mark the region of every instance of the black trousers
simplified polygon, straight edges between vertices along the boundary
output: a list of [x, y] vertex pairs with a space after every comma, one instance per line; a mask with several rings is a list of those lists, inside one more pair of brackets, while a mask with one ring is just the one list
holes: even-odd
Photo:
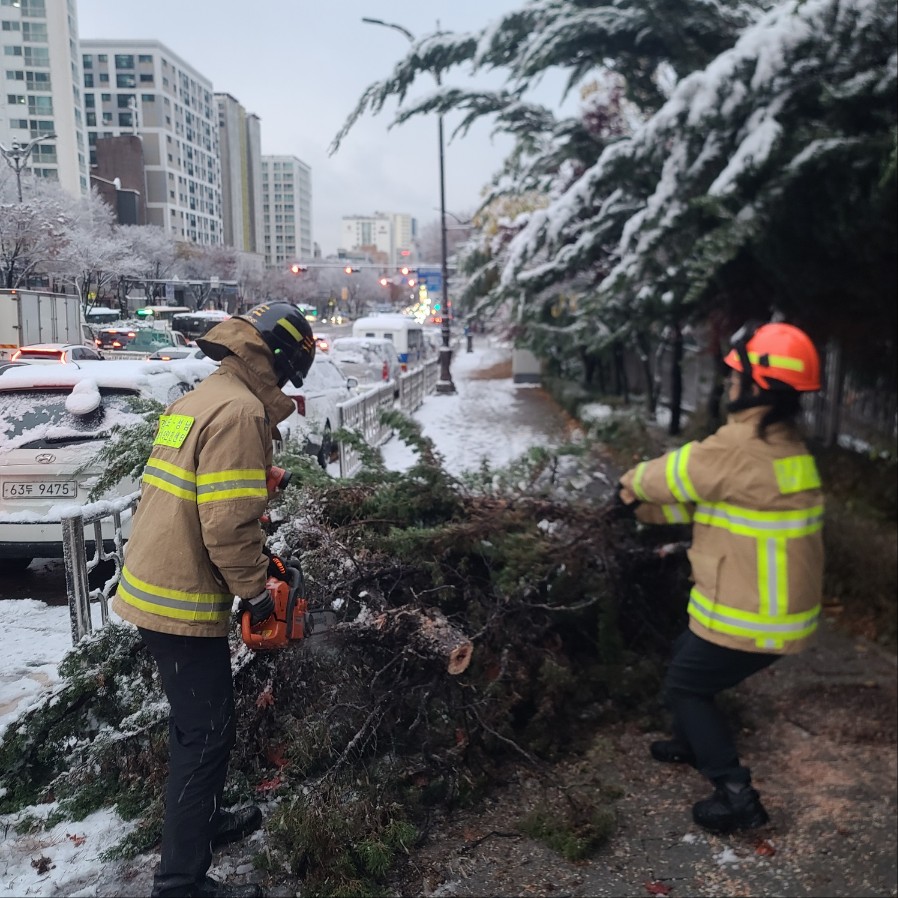
[[751, 782], [750, 769], [740, 764], [731, 729], [724, 715], [715, 703], [715, 696], [723, 690], [735, 686], [751, 675], [773, 664], [780, 656], [772, 654], [740, 651], [715, 644], [703, 639], [687, 629], [675, 642], [671, 661], [664, 682], [662, 699], [673, 715], [673, 734], [675, 739], [691, 749], [696, 759], [696, 769], [715, 783], [730, 782], [747, 784]]
[[139, 628], [141, 637], [157, 664], [165, 693], [171, 706], [169, 725], [169, 771], [166, 789], [160, 864], [154, 879], [153, 896], [180, 896], [191, 893], [204, 879], [211, 862], [211, 840], [216, 828], [230, 753], [236, 738], [235, 709], [229, 645], [226, 637], [206, 638], [166, 634]]

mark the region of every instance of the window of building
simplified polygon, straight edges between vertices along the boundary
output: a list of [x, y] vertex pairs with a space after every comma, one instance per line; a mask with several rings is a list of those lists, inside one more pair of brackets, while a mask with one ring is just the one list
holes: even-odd
[[22, 47], [15, 45], [17, 46], [4, 46], [4, 55], [9, 56], [22, 56]]
[[38, 43], [46, 43], [48, 40], [48, 32], [46, 23], [38, 23], [22, 22], [22, 32], [23, 40]]
[[14, 129], [28, 129], [28, 119], [10, 119], [10, 127]]
[[107, 63], [108, 61], [108, 55], [106, 54], [98, 54], [97, 59], [99, 63]]
[[82, 65], [84, 69], [93, 69], [93, 56], [90, 54], [84, 54], [82, 57]]
[[109, 84], [110, 80], [109, 74], [104, 72], [99, 73], [99, 82], [102, 84]]
[[122, 74], [120, 73], [116, 75], [116, 84], [117, 88], [124, 89], [132, 88], [136, 87], [136, 78], [134, 74], [128, 73]]
[[139, 54], [138, 57], [138, 63], [153, 63], [153, 56], [146, 54]]
[[45, 0], [20, 0], [21, 4], [21, 13], [23, 17], [46, 18], [46, 13]]
[[28, 98], [28, 106], [29, 114], [35, 116], [53, 116], [53, 108], [52, 97], [48, 96], [33, 96]]
[[102, 114], [102, 121], [103, 125], [111, 125], [113, 121], [113, 113], [105, 110]]
[[154, 73], [141, 73], [139, 77], [141, 84], [154, 84]]
[[85, 72], [84, 77], [84, 88], [94, 88], [94, 74], [87, 72]]
[[26, 104], [26, 99], [24, 95], [18, 95], [11, 94], [7, 96], [7, 101], [8, 105]]
[[34, 136], [40, 136], [44, 134], [54, 133], [54, 125], [53, 121], [34, 119], [29, 120], [29, 127]]
[[86, 123], [87, 127], [95, 127], [97, 123], [96, 112], [86, 112]]
[[2, 31], [20, 31], [20, 23], [17, 21], [2, 21]]
[[116, 54], [114, 58], [115, 60], [115, 68], [119, 70], [128, 69], [134, 69], [135, 65], [134, 60], [134, 56], [130, 54]]
[[101, 97], [102, 102], [106, 103], [107, 102], [111, 102], [111, 96], [113, 96], [109, 93], [103, 93], [102, 92]]
[[8, 70], [6, 72], [6, 79], [9, 80], [20, 81], [24, 81], [24, 71]]
[[155, 102], [156, 98], [155, 94], [141, 94], [141, 101], [148, 103]]
[[120, 127], [131, 127], [133, 124], [133, 116], [131, 112], [118, 113], [118, 123]]
[[117, 107], [120, 109], [129, 109], [133, 102], [136, 102], [134, 94], [117, 94]]
[[94, 94], [85, 94], [84, 99], [84, 106], [91, 109], [95, 108], [95, 98]]
[[26, 46], [24, 49], [24, 60], [26, 65], [45, 67], [49, 67], [50, 63], [48, 47], [32, 47]]

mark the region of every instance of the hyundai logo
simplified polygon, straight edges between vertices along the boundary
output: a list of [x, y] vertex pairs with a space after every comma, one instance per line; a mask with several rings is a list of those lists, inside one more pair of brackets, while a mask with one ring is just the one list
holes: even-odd
[[56, 461], [56, 456], [52, 454], [48, 453], [43, 453], [35, 456], [35, 461], [40, 464], [51, 464]]

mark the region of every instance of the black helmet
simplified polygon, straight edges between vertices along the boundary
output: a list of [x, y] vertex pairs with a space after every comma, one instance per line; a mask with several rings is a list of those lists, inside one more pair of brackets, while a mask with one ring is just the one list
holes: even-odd
[[297, 387], [301, 386], [314, 360], [316, 346], [311, 326], [297, 307], [287, 302], [282, 301], [258, 305], [239, 317], [251, 323], [258, 331], [274, 356], [275, 370], [279, 386], [283, 387], [289, 379]]

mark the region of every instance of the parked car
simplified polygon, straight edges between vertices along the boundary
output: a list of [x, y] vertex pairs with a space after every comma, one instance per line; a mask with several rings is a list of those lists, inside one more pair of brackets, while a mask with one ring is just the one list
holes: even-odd
[[339, 337], [331, 343], [330, 356], [345, 375], [356, 377], [360, 384], [375, 384], [392, 383], [395, 391], [398, 395], [398, 379], [401, 373], [401, 365], [395, 345], [392, 341], [384, 339], [357, 337]]
[[284, 421], [277, 426], [284, 439], [300, 444], [304, 451], [317, 457], [319, 464], [326, 469], [336, 447], [331, 434], [339, 427], [338, 404], [355, 397], [358, 380], [354, 377], [346, 377], [330, 358], [317, 355], [300, 389], [289, 383], [283, 387], [283, 392], [294, 401], [295, 411]]
[[[115, 425], [138, 424], [143, 418], [134, 407], [134, 399], [153, 398], [166, 406], [216, 369], [213, 365], [195, 362], [171, 363], [108, 360], [56, 365], [27, 365], [5, 370], [0, 378], [0, 570], [23, 570], [34, 557], [63, 557], [60, 513], [67, 507], [86, 504], [88, 495], [101, 470], [91, 461]], [[108, 498], [134, 492], [138, 485], [130, 479], [120, 483]], [[114, 533], [104, 525], [103, 536], [111, 548]], [[131, 521], [123, 522], [126, 537]]]
[[185, 336], [179, 332], [161, 328], [141, 328], [135, 330], [133, 336], [128, 333], [128, 342], [120, 347], [107, 351], [106, 357], [112, 359], [137, 359], [146, 358], [157, 350], [171, 346], [177, 346], [188, 347], [188, 342]]
[[113, 327], [107, 327], [99, 328], [96, 332], [96, 347], [101, 350], [119, 350], [125, 348], [137, 335], [138, 328], [127, 324], [124, 324]]
[[165, 346], [148, 355], [148, 360], [161, 360], [165, 361], [182, 360], [205, 360], [217, 365], [218, 363], [212, 361], [198, 346]]
[[42, 343], [44, 344], [33, 344], [21, 347], [12, 356], [11, 360], [31, 364], [64, 364], [72, 362], [91, 361], [100, 361], [104, 358], [98, 351], [82, 344]]

